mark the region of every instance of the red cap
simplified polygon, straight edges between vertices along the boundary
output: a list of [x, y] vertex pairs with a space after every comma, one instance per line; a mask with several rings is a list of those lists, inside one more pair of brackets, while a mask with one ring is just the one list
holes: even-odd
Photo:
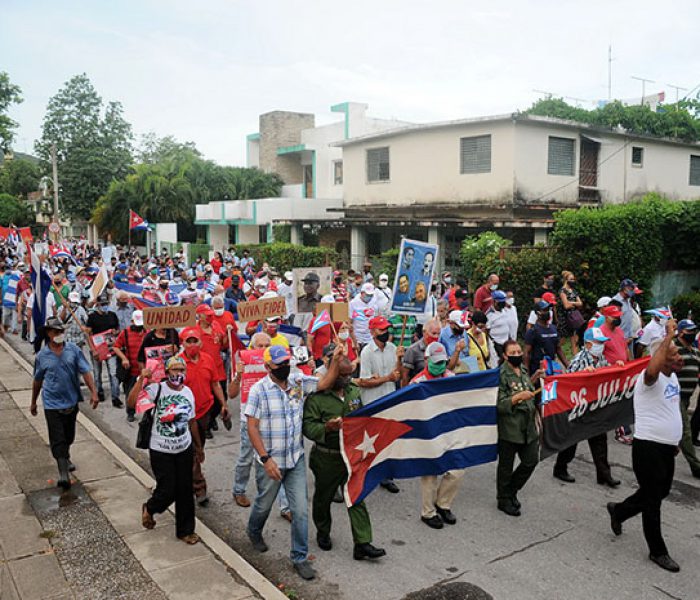
[[636, 294], [643, 294], [643, 290], [637, 287], [635, 287], [634, 292]]
[[197, 306], [196, 310], [196, 314], [214, 315], [215, 314], [212, 308], [208, 304], [202, 303]]
[[336, 271], [333, 272], [333, 276], [335, 277], [340, 276], [342, 275], [341, 271], [336, 270]]
[[614, 318], [618, 318], [622, 316], [622, 312], [619, 306], [611, 305], [602, 309], [601, 312], [604, 316]]
[[542, 300], [550, 304], [556, 304], [556, 298], [553, 292], [545, 292], [542, 296]]
[[193, 337], [201, 341], [201, 335], [200, 330], [196, 327], [187, 327], [180, 332], [180, 340], [183, 342], [189, 338]]
[[370, 319], [369, 324], [369, 329], [385, 329], [391, 326], [389, 322], [384, 316], [377, 316]]

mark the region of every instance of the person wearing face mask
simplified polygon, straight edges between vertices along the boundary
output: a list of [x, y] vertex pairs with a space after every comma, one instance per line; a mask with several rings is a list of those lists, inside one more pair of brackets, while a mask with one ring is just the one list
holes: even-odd
[[71, 487], [70, 472], [77, 468], [70, 462], [70, 448], [75, 438], [76, 424], [79, 402], [82, 398], [79, 379], [80, 374], [91, 393], [90, 404], [94, 410], [99, 403], [90, 367], [82, 351], [75, 344], [65, 341], [64, 326], [60, 319], [50, 317], [45, 324], [47, 344], [36, 354], [30, 408], [31, 416], [37, 416], [37, 398], [42, 391], [42, 401], [52, 455], [57, 463], [59, 475], [57, 481], [57, 486], [67, 489]]
[[541, 300], [536, 306], [537, 320], [534, 326], [525, 333], [525, 346], [523, 364], [527, 372], [531, 374], [538, 370], [542, 360], [546, 357], [553, 359], [557, 356], [564, 367], [568, 367], [568, 361], [563, 351], [556, 327], [550, 321], [551, 315], [550, 304]]
[[384, 273], [381, 273], [378, 280], [378, 285], [375, 290], [377, 301], [377, 308], [380, 315], [388, 316], [392, 302], [392, 291], [388, 284], [388, 275]]
[[[125, 397], [128, 398], [137, 378], [141, 371], [138, 359], [138, 354], [146, 334], [143, 327], [143, 313], [140, 309], [133, 312], [130, 327], [122, 330], [115, 341], [114, 348], [115, 355], [127, 372], [127, 378], [122, 381]], [[126, 413], [128, 422], [135, 422], [135, 410], [129, 407], [127, 402]]]
[[492, 363], [496, 362], [495, 350], [487, 329], [488, 320], [486, 315], [480, 311], [475, 311], [470, 318], [470, 325], [465, 332], [465, 337], [468, 342], [468, 349], [469, 355], [475, 357], [477, 361], [479, 371], [485, 370], [491, 367]]
[[613, 300], [609, 305], [600, 310], [602, 317], [596, 323], [606, 337], [610, 338], [605, 347], [604, 356], [609, 364], [614, 364], [620, 362], [625, 363], [633, 359], [624, 334], [620, 326], [621, 324], [622, 310], [618, 303]]
[[195, 418], [195, 401], [192, 390], [185, 384], [187, 367], [185, 360], [179, 356], [169, 358], [165, 366], [166, 377], [163, 381], [144, 386], [145, 382], [151, 375], [149, 368], [142, 371], [132, 389], [127, 401], [129, 408], [134, 411], [139, 396], [144, 389], [150, 401], [154, 403], [149, 455], [151, 467], [156, 480], [156, 486], [149, 500], [142, 505], [142, 526], [151, 530], [157, 525], [153, 516], [164, 512], [174, 501], [177, 538], [188, 544], [196, 544], [200, 538], [195, 532], [195, 510], [192, 492], [193, 463], [195, 454], [199, 463], [204, 462], [204, 452]]
[[607, 508], [610, 515], [610, 526], [616, 536], [622, 535], [622, 524], [630, 518], [642, 512], [643, 531], [649, 550], [649, 558], [663, 569], [677, 573], [681, 567], [670, 557], [661, 532], [661, 505], [664, 498], [669, 494], [673, 480], [676, 456], [682, 437], [683, 427], [680, 404], [681, 390], [677, 374], [683, 367], [683, 360], [673, 340], [677, 323], [672, 319], [668, 320], [666, 338], [652, 346], [652, 356], [646, 368], [639, 376], [635, 384], [633, 398], [635, 431], [632, 446], [632, 466], [640, 488], [620, 503], [608, 503]]
[[[362, 406], [360, 388], [352, 383], [353, 366], [341, 347], [337, 347], [330, 361], [327, 376], [331, 382], [329, 390], [311, 394], [304, 404], [303, 419], [303, 435], [314, 443], [309, 458], [309, 466], [314, 475], [315, 487], [312, 502], [312, 518], [317, 531], [316, 537], [319, 548], [325, 551], [332, 550], [331, 529], [331, 505], [337, 489], [346, 483], [348, 472], [340, 451], [340, 432], [343, 418]], [[372, 545], [372, 531], [370, 519], [365, 503], [361, 502], [347, 509], [354, 543], [353, 556], [356, 560], [376, 559], [385, 555], [385, 550]]]
[[633, 302], [635, 295], [635, 290], [638, 289], [636, 283], [629, 278], [625, 278], [620, 282], [619, 291], [612, 299], [618, 302], [621, 308], [620, 327], [625, 337], [627, 343], [630, 345], [636, 336], [637, 331], [634, 330], [635, 312]]
[[529, 314], [526, 325], [526, 331], [532, 328], [538, 322], [537, 308], [536, 308], [539, 302], [546, 302], [550, 307], [550, 312], [548, 322], [548, 324], [555, 323], [556, 325], [556, 314], [552, 307], [556, 306], [556, 296], [551, 292], [545, 292], [540, 301], [536, 302]]
[[[444, 524], [455, 525], [457, 520], [451, 509], [452, 504], [459, 488], [459, 483], [464, 474], [464, 469], [448, 471], [441, 476], [421, 476], [421, 521], [433, 529], [442, 529]], [[446, 377], [450, 377], [455, 374], [448, 369], [448, 355], [444, 346], [438, 342], [433, 342], [427, 346], [425, 353], [426, 365], [424, 369], [411, 380], [411, 384], [424, 382]]]
[[373, 317], [377, 316], [378, 307], [375, 295], [375, 288], [373, 284], [369, 283], [364, 283], [360, 289], [360, 293], [349, 303], [349, 315], [352, 320], [355, 337], [361, 349], [372, 341], [372, 337], [369, 326], [369, 322]]
[[[226, 420], [230, 417], [225, 397], [220, 384], [221, 379], [219, 371], [210, 355], [204, 351], [202, 339], [202, 331], [200, 327], [187, 327], [179, 334], [184, 349], [181, 355], [186, 363], [187, 373], [185, 383], [193, 392], [195, 403], [195, 417], [201, 442], [203, 448], [206, 441], [213, 407], [216, 402], [219, 406], [222, 418]], [[195, 457], [193, 469], [193, 490], [197, 501], [200, 506], [208, 505], [207, 483], [202, 470], [202, 461]]]
[[331, 294], [333, 295], [335, 302], [349, 302], [348, 291], [343, 279], [342, 272], [337, 270], [333, 272], [333, 280], [331, 284]]
[[112, 331], [116, 335], [119, 329], [119, 323], [116, 314], [109, 309], [109, 300], [106, 294], [99, 294], [95, 307], [88, 315], [87, 326], [89, 331], [88, 342], [91, 347], [93, 368], [100, 402], [105, 401], [102, 377], [104, 364], [106, 368], [111, 393], [112, 403], [115, 408], [122, 408], [123, 404], [120, 399], [119, 381], [116, 376], [116, 356], [113, 355], [104, 360], [99, 359], [91, 337], [93, 335]]
[[469, 355], [467, 340], [464, 330], [468, 323], [468, 313], [456, 310], [450, 312], [448, 318], [448, 324], [440, 330], [439, 343], [445, 347], [449, 359], [447, 368], [458, 373], [464, 373], [468, 372], [467, 362]]
[[70, 342], [75, 344], [82, 350], [86, 343], [86, 335], [88, 319], [88, 315], [84, 308], [80, 305], [80, 297], [77, 291], [69, 292], [68, 303], [62, 305], [59, 311], [59, 317], [65, 327], [66, 342]]
[[127, 293], [121, 290], [116, 293], [116, 307], [114, 311], [117, 316], [120, 331], [128, 328], [131, 323], [133, 313], [135, 309], [133, 305], [129, 301], [129, 297]]
[[[572, 359], [567, 370], [568, 373], [583, 371], [591, 371], [610, 366], [603, 355], [606, 344], [609, 340], [599, 328], [594, 327], [586, 330], [584, 336], [584, 346]], [[613, 488], [621, 484], [620, 480], [613, 478], [608, 460], [607, 434], [603, 433], [587, 439], [596, 470], [597, 482], [602, 485], [606, 485]], [[568, 466], [574, 458], [577, 446], [576, 444], [558, 453], [553, 470], [553, 476], [562, 481], [570, 483], [575, 482], [575, 478], [568, 472]], [[625, 364], [621, 362], [618, 366]]]
[[278, 286], [278, 294], [284, 298], [286, 310], [285, 318], [288, 319], [292, 318], [294, 309], [294, 296], [295, 292], [293, 282], [293, 271], [287, 271], [282, 275], [282, 280]]
[[[497, 479], [497, 508], [510, 516], [517, 517], [521, 515], [521, 504], [517, 496], [534, 471], [539, 459], [539, 437], [535, 423], [536, 413], [535, 397], [533, 381], [540, 375], [541, 371], [536, 371], [532, 377], [528, 375], [523, 363], [523, 352], [518, 341], [508, 340], [504, 345], [504, 361], [500, 368], [500, 377], [497, 400], [498, 454]], [[521, 463], [513, 470], [516, 454]]]
[[493, 304], [486, 314], [487, 320], [487, 328], [490, 335], [499, 358], [503, 356], [503, 346], [508, 339], [516, 339], [517, 335], [517, 315], [515, 321], [515, 328], [511, 316], [513, 311], [508, 308], [506, 293], [500, 290], [492, 292]]
[[[680, 389], [680, 405], [683, 424], [683, 432], [680, 448], [690, 467], [693, 477], [700, 478], [700, 461], [697, 457], [693, 441], [697, 435], [697, 430], [693, 431], [688, 413], [691, 398], [698, 386], [698, 379], [700, 372], [700, 354], [693, 344], [698, 330], [696, 325], [691, 319], [685, 319], [678, 322], [677, 333], [674, 341], [683, 362], [683, 366], [677, 373]], [[694, 414], [694, 420], [700, 411], [697, 407]]]
[[439, 323], [435, 318], [426, 323], [423, 329], [423, 338], [406, 348], [401, 361], [401, 387], [408, 385], [409, 381], [424, 369], [425, 365], [425, 350], [430, 343], [438, 341], [441, 335], [441, 331]]
[[223, 331], [234, 330], [238, 330], [232, 312], [226, 309], [226, 303], [223, 294], [219, 295], [215, 295], [211, 300], [211, 307], [214, 313], [213, 318], [213, 322], [217, 324]]
[[645, 311], [646, 314], [652, 315], [652, 319], [645, 325], [636, 341], [633, 354], [635, 358], [641, 358], [654, 341], [663, 339], [665, 336], [665, 328], [667, 319], [671, 317], [669, 309], [662, 307]]
[[563, 284], [558, 293], [557, 312], [557, 320], [558, 332], [561, 339], [570, 338], [571, 352], [573, 356], [578, 350], [579, 332], [585, 324], [581, 311], [583, 303], [576, 288], [576, 280], [573, 273], [565, 270], [561, 273]]
[[500, 280], [498, 275], [492, 272], [488, 277], [485, 283], [478, 288], [474, 294], [473, 309], [484, 312], [490, 308], [492, 304], [492, 292], [498, 289], [498, 287]]
[[543, 276], [543, 283], [541, 287], [536, 290], [533, 295], [533, 303], [535, 304], [541, 300], [545, 299], [544, 296], [545, 293], [554, 293], [554, 288], [555, 280], [554, 273], [550, 271], [546, 271]]

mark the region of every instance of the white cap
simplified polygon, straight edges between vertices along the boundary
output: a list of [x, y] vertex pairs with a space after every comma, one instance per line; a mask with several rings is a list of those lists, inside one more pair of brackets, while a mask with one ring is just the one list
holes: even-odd
[[259, 287], [263, 287], [267, 288], [267, 282], [262, 279], [256, 279], [254, 282], [254, 286], [255, 288]]
[[293, 279], [293, 273], [292, 271], [288, 271], [284, 273], [284, 276], [285, 280], [292, 281]]
[[75, 291], [71, 291], [68, 296], [69, 303], [70, 302], [76, 303], [80, 302], [80, 296], [79, 292]]
[[137, 326], [143, 326], [143, 312], [140, 310], [135, 310], [132, 315], [132, 323]]
[[375, 292], [375, 287], [371, 282], [367, 282], [363, 284], [361, 288], [361, 292], [369, 295], [373, 295]]
[[261, 297], [261, 299], [275, 298], [279, 296], [278, 295], [275, 291], [266, 291]]
[[333, 295], [331, 294], [327, 294], [322, 297], [321, 300], [322, 303], [334, 303], [335, 301], [335, 299]]
[[612, 298], [608, 296], [604, 296], [600, 298], [599, 298], [597, 302], [597, 306], [598, 308], [602, 308], [609, 305], [612, 300]]
[[388, 281], [388, 275], [385, 273], [383, 273], [379, 275], [379, 280], [382, 281]]
[[463, 328], [467, 326], [464, 312], [459, 310], [454, 310], [449, 313], [448, 318], [449, 321], [458, 325]]

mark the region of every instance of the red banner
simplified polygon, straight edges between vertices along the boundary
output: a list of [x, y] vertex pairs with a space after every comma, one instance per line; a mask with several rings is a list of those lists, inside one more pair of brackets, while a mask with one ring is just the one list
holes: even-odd
[[622, 367], [612, 366], [594, 370], [558, 375], [545, 378], [542, 393], [543, 438], [541, 453], [543, 458], [567, 448], [579, 442], [622, 425], [629, 425], [633, 420], [633, 406], [632, 401], [635, 384], [640, 374], [648, 365], [649, 356], [631, 362]]
[[115, 340], [115, 335], [113, 330], [109, 330], [101, 333], [92, 335], [92, 340], [97, 360], [104, 361], [114, 356], [113, 348]]

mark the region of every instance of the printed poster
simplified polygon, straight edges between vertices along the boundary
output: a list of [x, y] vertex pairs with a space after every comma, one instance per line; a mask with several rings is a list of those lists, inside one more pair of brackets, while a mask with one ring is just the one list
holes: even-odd
[[403, 238], [401, 243], [393, 289], [392, 301], [390, 310], [396, 314], [415, 315], [425, 313], [426, 303], [429, 296], [434, 272], [437, 262], [439, 245]]

